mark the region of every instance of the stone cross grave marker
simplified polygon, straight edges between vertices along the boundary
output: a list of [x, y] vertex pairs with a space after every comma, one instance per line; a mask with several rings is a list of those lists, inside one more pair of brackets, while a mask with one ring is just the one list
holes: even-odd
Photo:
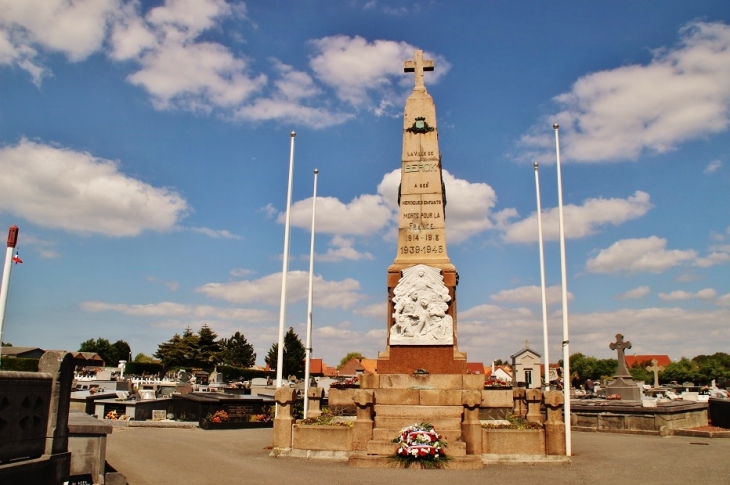
[[646, 370], [653, 372], [654, 376], [654, 382], [653, 387], [658, 389], [659, 385], [659, 372], [665, 368], [662, 366], [658, 366], [658, 360], [654, 359], [651, 360], [652, 365], [646, 367]]
[[618, 356], [618, 367], [617, 372], [615, 377], [631, 377], [631, 375], [628, 371], [626, 367], [625, 354], [624, 350], [633, 348], [630, 341], [624, 342], [624, 338], [622, 334], [616, 334], [616, 342], [610, 344], [609, 347], [612, 350], [617, 350]]

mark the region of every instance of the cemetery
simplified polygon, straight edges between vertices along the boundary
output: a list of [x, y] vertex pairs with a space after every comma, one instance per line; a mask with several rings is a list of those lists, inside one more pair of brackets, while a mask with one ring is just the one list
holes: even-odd
[[[655, 376], [651, 385], [635, 381], [627, 368], [625, 351], [633, 346], [619, 333], [608, 346], [617, 352], [618, 369], [612, 379], [600, 384], [586, 383], [585, 389], [570, 388], [569, 375], [540, 383], [541, 356], [528, 346], [512, 355], [510, 384], [467, 371], [467, 356], [458, 346], [457, 296], [458, 274], [448, 255], [445, 225], [445, 195], [435, 104], [424, 85], [424, 72], [434, 71], [434, 63], [417, 50], [412, 60], [405, 61], [405, 72], [414, 72], [414, 87], [404, 111], [398, 241], [395, 258], [384, 276], [387, 290], [385, 341], [372, 372], [318, 386], [316, 380], [274, 388], [270, 381], [225, 384], [221, 373], [200, 370], [160, 379], [125, 376], [123, 363], [117, 376], [104, 369], [91, 378], [74, 372], [83, 357], [73, 353], [49, 351], [40, 355], [38, 372], [0, 371], [0, 483], [62, 483], [71, 479], [90, 483], [125, 484], [125, 477], [106, 461], [106, 439], [117, 427], [195, 427], [206, 431], [272, 428], [270, 459], [305, 458], [339, 461], [356, 468], [444, 468], [470, 471], [501, 463], [570, 464], [570, 431], [664, 436], [691, 434], [708, 425], [728, 429], [713, 436], [730, 437], [730, 403], [725, 392], [713, 384], [707, 391], [689, 382], [660, 385], [658, 360], [645, 368]], [[306, 416], [297, 415], [303, 400]]]

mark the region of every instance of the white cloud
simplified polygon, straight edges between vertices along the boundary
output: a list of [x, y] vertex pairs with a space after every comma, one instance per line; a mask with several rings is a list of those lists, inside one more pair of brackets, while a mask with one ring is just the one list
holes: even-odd
[[[393, 217], [391, 210], [385, 205], [383, 199], [379, 195], [364, 194], [345, 204], [333, 197], [317, 197], [316, 221], [315, 229], [318, 234], [322, 233], [346, 235], [370, 235], [382, 229]], [[292, 226], [311, 230], [312, 210], [312, 202], [311, 197], [292, 204], [290, 221]], [[283, 223], [286, 215], [282, 212], [278, 217], [278, 222]]]
[[722, 166], [722, 162], [719, 160], [714, 160], [709, 163], [704, 170], [705, 175], [706, 174], [710, 174], [714, 173], [719, 170]]
[[318, 129], [344, 123], [355, 116], [348, 113], [333, 113], [324, 108], [318, 107], [311, 107], [303, 105], [298, 101], [285, 99], [257, 98], [252, 103], [236, 110], [234, 114], [235, 119], [252, 121], [285, 120], [289, 123], [305, 125], [314, 129]]
[[[525, 286], [501, 291], [489, 297], [494, 301], [499, 302], [507, 302], [525, 304], [542, 304], [542, 294], [541, 287], [532, 285], [534, 286]], [[554, 304], [562, 302], [562, 288], [559, 286], [546, 287], [546, 300], [547, 304]], [[569, 301], [573, 299], [573, 294], [568, 292], [567, 296]]]
[[345, 113], [334, 113], [322, 107], [312, 107], [303, 104], [304, 100], [320, 95], [322, 90], [316, 86], [309, 74], [294, 69], [290, 66], [273, 59], [274, 68], [279, 77], [273, 83], [273, 91], [270, 97], [262, 97], [258, 98], [248, 105], [242, 107], [235, 112], [235, 118], [253, 121], [260, 121], [277, 119], [295, 123], [303, 124], [315, 129], [340, 124], [352, 118], [353, 114]]
[[113, 311], [137, 317], [176, 318], [186, 317], [199, 319], [214, 318], [225, 320], [252, 322], [262, 322], [274, 320], [277, 316], [270, 311], [254, 309], [230, 308], [220, 308], [207, 305], [189, 305], [171, 302], [163, 302], [152, 304], [137, 305], [123, 304], [114, 304], [96, 301], [88, 301], [81, 304], [81, 309], [88, 312]]
[[660, 273], [672, 267], [685, 263], [704, 268], [730, 261], [730, 254], [724, 246], [714, 246], [715, 250], [706, 257], [699, 257], [695, 250], [666, 250], [666, 239], [651, 236], [647, 238], [627, 239], [618, 241], [608, 248], [600, 251], [596, 257], [588, 260], [587, 268], [590, 272], [605, 273], [611, 273], [624, 271], [632, 273], [641, 272]]
[[0, 180], [0, 206], [4, 211], [24, 218], [37, 225], [81, 233], [95, 233], [113, 236], [135, 236], [146, 230], [164, 231], [172, 229], [188, 210], [187, 204], [183, 198], [171, 190], [154, 187], [122, 174], [117, 163], [95, 157], [89, 153], [54, 147], [22, 139], [17, 145], [0, 148], [0, 166], [3, 176]]
[[[398, 187], [400, 183], [400, 169], [396, 169], [384, 175], [377, 188], [377, 195], [363, 194], [346, 204], [333, 197], [317, 197], [316, 220], [316, 232], [342, 235], [369, 236], [397, 223], [398, 206], [397, 201]], [[472, 183], [455, 177], [443, 169], [443, 176], [447, 194], [446, 220], [449, 242], [457, 244], [492, 227], [489, 217], [490, 210], [496, 203], [495, 191], [487, 183]], [[312, 204], [311, 197], [292, 204], [291, 219], [292, 226], [311, 229]], [[357, 256], [348, 249], [338, 255], [327, 252], [334, 257], [341, 257], [349, 254], [348, 260]], [[285, 213], [278, 213], [278, 223], [284, 223]], [[347, 239], [335, 239], [342, 243]], [[358, 257], [366, 256], [357, 252]], [[270, 204], [265, 210], [271, 210]]]
[[[594, 233], [602, 226], [609, 224], [617, 226], [627, 221], [644, 216], [653, 207], [648, 193], [641, 191], [637, 191], [626, 199], [613, 198], [609, 199], [598, 198], [585, 200], [581, 206], [570, 204], [563, 206], [565, 237], [569, 239], [581, 238]], [[504, 230], [503, 239], [508, 242], [536, 242], [538, 238], [537, 215], [535, 211], [525, 219], [512, 223], [505, 217], [501, 218], [500, 228]], [[543, 240], [557, 240], [559, 236], [559, 213], [558, 208], [551, 208], [542, 211]]]
[[0, 27], [15, 46], [19, 50], [28, 49], [32, 43], [50, 50], [63, 53], [72, 61], [80, 61], [100, 49], [104, 41], [108, 24], [120, 8], [118, 0], [79, 0], [71, 2], [67, 0], [0, 0]]
[[[281, 273], [275, 273], [255, 280], [247, 280], [224, 283], [208, 283], [194, 290], [210, 297], [234, 303], [252, 303], [259, 302], [271, 305], [279, 305], [281, 297]], [[364, 297], [359, 291], [361, 286], [358, 281], [349, 278], [339, 281], [327, 281], [320, 275], [314, 275], [313, 280], [314, 301], [318, 306], [328, 308], [349, 308]], [[294, 302], [306, 299], [308, 294], [309, 280], [309, 273], [304, 271], [289, 271], [287, 279], [287, 302]]]
[[56, 249], [56, 242], [42, 239], [31, 233], [26, 233], [25, 230], [19, 240], [22, 244], [22, 248], [31, 247], [44, 259], [53, 259], [59, 257], [59, 253]]
[[[166, 0], [154, 7], [132, 0], [30, 0], [24, 1], [0, 0], [0, 66], [16, 66], [28, 72], [37, 86], [51, 73], [38, 59], [47, 51], [64, 53], [71, 61], [82, 61], [97, 52], [104, 52], [111, 60], [127, 62], [135, 70], [126, 78], [130, 83], [146, 90], [156, 110], [179, 109], [203, 113], [218, 112], [224, 119], [252, 121], [283, 120], [317, 129], [344, 123], [353, 118], [354, 114], [337, 108], [322, 98], [328, 85], [348, 107], [366, 108], [379, 115], [388, 113], [391, 107], [400, 105], [412, 86], [412, 80], [402, 72], [403, 61], [413, 55], [413, 47], [403, 42], [380, 40], [369, 42], [360, 37], [337, 36], [313, 40], [314, 53], [309, 66], [315, 76], [271, 58], [273, 82], [263, 73], [251, 72], [251, 57], [239, 54], [223, 44], [210, 40], [208, 34], [232, 18], [246, 19], [246, 4], [215, 0]], [[449, 64], [441, 56], [435, 56], [438, 70], [427, 77], [434, 83], [449, 70]], [[240, 40], [242, 33], [225, 33]]]
[[[413, 85], [412, 78], [403, 75], [403, 62], [412, 58], [415, 48], [408, 43], [383, 40], [377, 40], [370, 42], [359, 36], [351, 37], [343, 35], [320, 38], [311, 42], [318, 53], [310, 60], [310, 66], [318, 79], [333, 88], [338, 98], [356, 107], [367, 107], [372, 108], [381, 104], [380, 99], [392, 100], [397, 99], [396, 105], [402, 105], [401, 100]], [[423, 57], [434, 59], [435, 71], [429, 74], [426, 84], [435, 83], [449, 70], [450, 66], [443, 57], [425, 53]]]
[[177, 107], [193, 111], [209, 111], [215, 107], [230, 108], [238, 105], [262, 87], [266, 81], [266, 77], [262, 75], [251, 77], [247, 76], [247, 63], [243, 59], [235, 57], [227, 48], [220, 44], [205, 42], [190, 44], [182, 44], [174, 42], [166, 42], [157, 48], [144, 54], [140, 60], [141, 69], [129, 76], [129, 82], [144, 88], [151, 94], [154, 105], [159, 109]]
[[730, 27], [724, 24], [694, 21], [681, 28], [678, 46], [654, 50], [652, 61], [646, 65], [630, 65], [586, 75], [576, 81], [570, 92], [559, 95], [554, 99], [562, 111], [544, 120], [522, 139], [521, 143], [527, 150], [523, 159], [551, 162], [555, 160], [553, 134], [546, 132], [555, 120], [561, 126], [561, 154], [567, 160], [586, 162], [617, 161], [637, 158], [647, 151], [661, 153], [671, 150], [682, 142], [725, 131], [730, 123]]
[[671, 301], [695, 299], [708, 300], [713, 300], [716, 296], [716, 291], [711, 288], [706, 288], [695, 293], [679, 290], [673, 291], [669, 293], [659, 293], [659, 298], [666, 301]]
[[354, 261], [363, 260], [372, 260], [374, 259], [373, 255], [367, 252], [362, 253], [358, 251], [352, 246], [354, 242], [352, 239], [339, 236], [334, 236], [330, 242], [330, 247], [325, 254], [315, 256], [315, 260], [322, 262], [337, 262], [345, 260], [350, 260]]
[[616, 296], [616, 300], [640, 299], [649, 294], [651, 291], [650, 287], [646, 286], [640, 286], [635, 288], [634, 288]]
[[643, 272], [660, 273], [684, 262], [696, 260], [697, 255], [694, 250], [666, 250], [667, 240], [662, 238], [652, 236], [647, 238], [627, 239], [618, 241], [606, 249], [601, 250], [595, 258], [589, 259], [586, 266], [589, 272], [600, 273], [631, 272], [629, 273]]
[[[631, 353], [662, 353], [674, 358], [712, 353], [730, 345], [730, 332], [726, 331], [730, 323], [730, 308], [709, 311], [674, 308], [644, 308], [584, 313], [570, 312], [570, 353], [579, 352], [599, 358], [615, 358], [616, 354], [609, 349], [609, 343], [614, 341], [615, 333], [622, 333], [632, 344]], [[542, 323], [540, 315], [525, 309], [509, 309], [491, 305], [482, 305], [458, 313], [459, 349], [469, 353], [470, 360], [476, 358], [503, 359], [523, 347], [526, 339], [530, 340], [530, 347], [543, 354]], [[561, 311], [550, 313], [548, 322], [550, 350], [550, 361], [555, 362], [561, 358], [562, 322]], [[692, 329], [692, 339], [687, 338], [688, 329]]]
[[698, 258], [696, 261], [696, 265], [703, 268], [725, 263], [730, 261], [730, 253], [726, 247], [724, 251], [714, 251], [706, 257]]
[[230, 271], [230, 274], [235, 277], [240, 277], [247, 276], [251, 275], [255, 273], [255, 271], [249, 269], [241, 268], [235, 268]]
[[726, 306], [730, 306], [730, 293], [728, 293], [717, 298], [716, 303], [719, 305]]
[[228, 230], [216, 230], [204, 227], [191, 227], [189, 230], [193, 232], [203, 234], [212, 238], [232, 239], [237, 240], [243, 239], [241, 236], [230, 233]]
[[454, 177], [447, 170], [443, 170], [443, 178], [446, 189], [446, 226], [449, 243], [457, 244], [466, 240], [479, 233], [492, 228], [492, 223], [489, 218], [490, 211], [495, 206], [497, 198], [494, 189], [486, 183], [474, 183]]
[[375, 318], [381, 318], [385, 323], [387, 308], [387, 302], [381, 302], [355, 308], [353, 311], [353, 314], [367, 316]]

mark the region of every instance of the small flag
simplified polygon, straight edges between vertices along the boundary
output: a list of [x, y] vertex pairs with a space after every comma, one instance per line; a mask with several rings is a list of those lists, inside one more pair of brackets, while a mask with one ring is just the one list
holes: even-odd
[[12, 261], [17, 264], [19, 263], [23, 263], [23, 262], [19, 257], [18, 251], [16, 249], [16, 252], [14, 256], [12, 257]]

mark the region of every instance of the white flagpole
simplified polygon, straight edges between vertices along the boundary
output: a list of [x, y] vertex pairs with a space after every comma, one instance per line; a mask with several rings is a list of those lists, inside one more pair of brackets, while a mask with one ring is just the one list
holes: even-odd
[[[17, 226], [14, 225], [9, 228], [5, 261], [3, 269], [2, 283], [0, 287], [0, 343], [2, 340], [2, 332], [5, 319], [7, 302], [9, 289], [9, 282], [11, 273], [13, 253], [17, 243], [17, 239], [19, 230]], [[0, 355], [1, 353], [1, 346], [0, 344]]]
[[564, 370], [563, 374], [564, 402], [565, 439], [566, 449], [566, 456], [571, 456], [570, 390], [571, 382], [570, 365], [568, 313], [567, 296], [567, 286], [565, 242], [563, 210], [561, 168], [560, 160], [559, 137], [559, 124], [555, 123], [553, 126], [555, 133], [557, 165], [558, 192], [559, 204], [559, 226], [561, 258], [562, 302], [563, 332], [563, 356]]
[[317, 187], [318, 169], [314, 168], [314, 175], [313, 203], [312, 212], [311, 240], [310, 251], [309, 281], [308, 300], [308, 316], [306, 342], [305, 373], [304, 398], [304, 418], [308, 418], [309, 401], [308, 396], [311, 365], [311, 352], [312, 350], [311, 339], [313, 316], [313, 276], [314, 260], [315, 238], [315, 221], [316, 207]]
[[277, 374], [276, 389], [280, 388], [282, 384], [284, 341], [284, 332], [286, 308], [286, 288], [289, 257], [290, 227], [290, 213], [292, 198], [293, 176], [294, 150], [294, 143], [296, 134], [293, 130], [290, 135], [290, 156], [288, 186], [286, 215], [285, 220], [285, 231], [283, 257], [282, 282], [281, 295], [279, 328], [278, 343], [277, 366]]
[[549, 353], [548, 332], [547, 311], [546, 294], [545, 271], [544, 257], [543, 234], [541, 218], [541, 200], [538, 168], [539, 164], [537, 162], [533, 163], [535, 177], [537, 206], [538, 236], [540, 259], [541, 290], [542, 304], [543, 329], [544, 347], [544, 360], [545, 364], [544, 373], [544, 390], [550, 390], [549, 367]]

